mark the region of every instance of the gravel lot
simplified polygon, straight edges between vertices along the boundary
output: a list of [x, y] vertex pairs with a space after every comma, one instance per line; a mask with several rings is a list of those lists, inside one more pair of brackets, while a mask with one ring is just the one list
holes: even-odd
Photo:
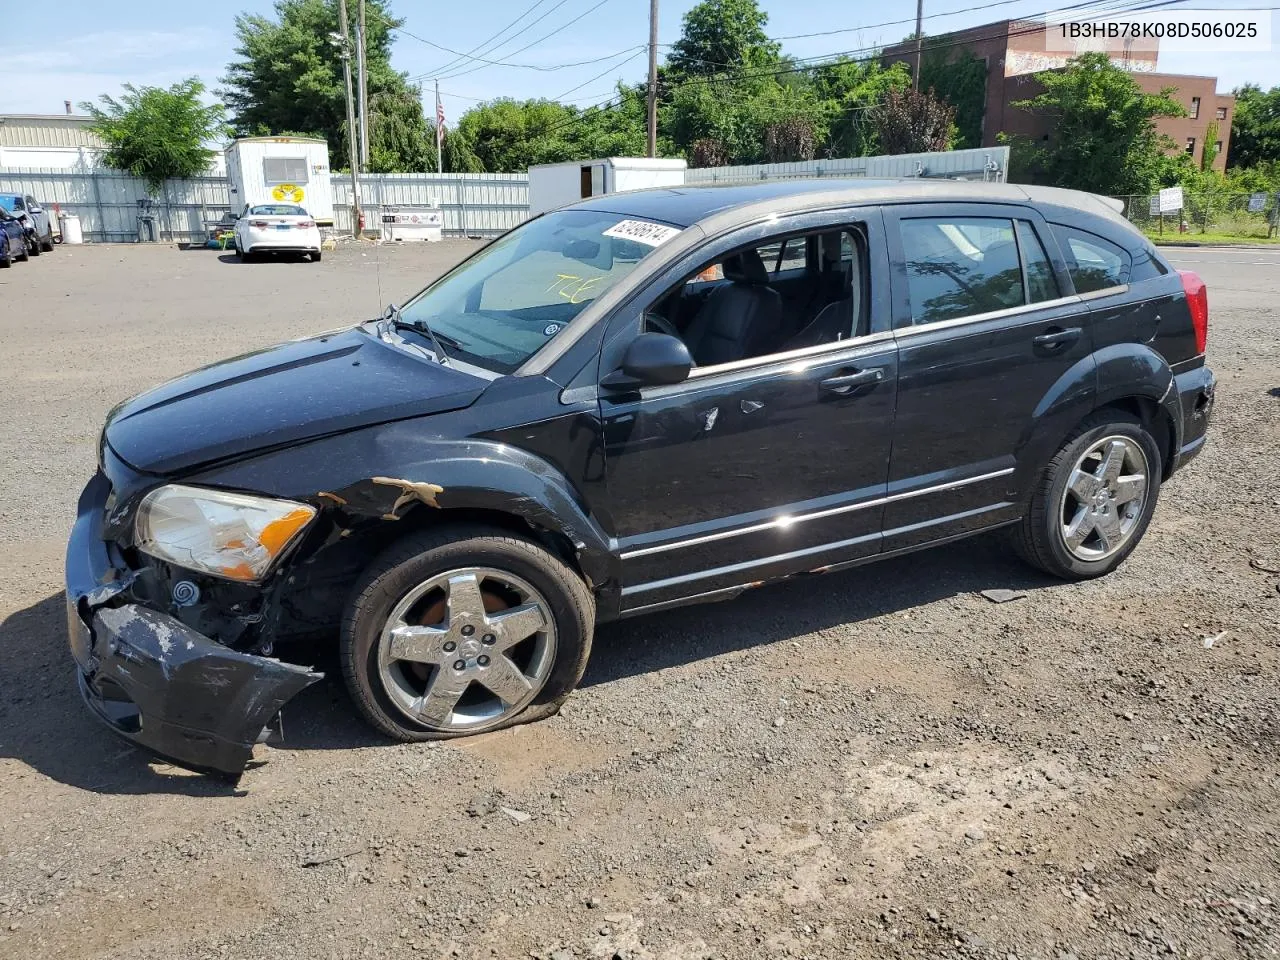
[[[371, 316], [463, 256], [469, 244], [342, 248], [320, 263], [239, 264], [218, 252], [120, 246], [65, 248], [0, 274], [0, 404], [0, 845], [0, 958], [534, 957], [538, 958], [979, 957], [1276, 956], [1280, 949], [1280, 646], [1280, 251], [1183, 249], [1170, 256], [1204, 275], [1211, 291], [1211, 360], [1221, 380], [1215, 423], [1205, 455], [1166, 488], [1147, 540], [1119, 573], [1076, 586], [1043, 580], [984, 539], [842, 574], [762, 589], [739, 599], [602, 628], [584, 687], [552, 721], [445, 745], [386, 745], [357, 720], [338, 679], [308, 689], [285, 714], [286, 746], [265, 749], [237, 791], [146, 758], [93, 722], [78, 700], [64, 638], [60, 555], [103, 417], [118, 400], [216, 358]], [[1026, 598], [996, 606], [977, 593], [998, 586], [1026, 591]]]

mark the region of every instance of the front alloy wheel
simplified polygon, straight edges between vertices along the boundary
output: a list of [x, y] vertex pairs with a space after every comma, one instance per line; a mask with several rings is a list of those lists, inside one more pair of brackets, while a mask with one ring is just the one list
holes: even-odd
[[532, 585], [508, 572], [487, 568], [466, 567], [439, 573], [410, 590], [393, 609], [379, 640], [379, 669], [381, 682], [396, 707], [407, 719], [439, 732], [473, 732], [494, 726], [522, 709], [542, 690], [556, 655], [556, 628], [546, 599]]
[[369, 565], [348, 606], [340, 634], [343, 672], [356, 707], [370, 724], [393, 738], [408, 741], [451, 738], [552, 716], [581, 679], [589, 653], [595, 617], [594, 598], [582, 577], [544, 547], [496, 528], [449, 524], [413, 533], [390, 546]]

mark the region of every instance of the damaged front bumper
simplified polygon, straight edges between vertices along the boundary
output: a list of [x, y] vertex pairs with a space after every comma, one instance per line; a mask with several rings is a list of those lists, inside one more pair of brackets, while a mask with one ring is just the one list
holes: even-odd
[[242, 773], [256, 743], [262, 741], [284, 704], [323, 675], [301, 666], [235, 651], [205, 636], [166, 614], [130, 601], [133, 575], [112, 562], [102, 535], [104, 506], [111, 483], [99, 472], [82, 493], [66, 556], [68, 632], [82, 695], [94, 714], [121, 736], [173, 762], [195, 770], [236, 778]]

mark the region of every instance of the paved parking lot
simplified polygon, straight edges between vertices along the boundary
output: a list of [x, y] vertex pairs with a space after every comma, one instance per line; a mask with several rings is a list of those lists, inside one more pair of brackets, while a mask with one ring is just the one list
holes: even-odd
[[[0, 274], [0, 937], [0, 958], [536, 957], [613, 958], [992, 956], [1002, 957], [1275, 956], [1280, 949], [1280, 592], [1280, 250], [1170, 250], [1175, 265], [1198, 270], [1211, 289], [1210, 354], [1221, 388], [1207, 452], [1163, 491], [1153, 526], [1135, 556], [1110, 579], [1076, 586], [1046, 581], [983, 539], [852, 572], [762, 589], [731, 603], [688, 609], [602, 628], [584, 686], [554, 720], [446, 745], [386, 745], [359, 723], [335, 679], [308, 689], [286, 714], [287, 740], [233, 790], [149, 759], [93, 723], [77, 698], [63, 634], [60, 555], [104, 415], [120, 399], [205, 362], [374, 315], [465, 255], [472, 245], [340, 248], [320, 263], [241, 264], [218, 252], [124, 246], [66, 247]], [[977, 593], [993, 586], [1026, 590], [1026, 599], [994, 606]]]

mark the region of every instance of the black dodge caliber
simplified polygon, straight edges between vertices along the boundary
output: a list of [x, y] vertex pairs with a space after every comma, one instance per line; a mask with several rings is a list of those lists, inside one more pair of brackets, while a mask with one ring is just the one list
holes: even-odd
[[1101, 576], [1125, 561], [1151, 521], [1161, 484], [1202, 448], [1215, 382], [1205, 363], [1208, 299], [1199, 277], [1176, 270], [1101, 197], [1054, 189], [952, 182], [814, 181], [635, 192], [599, 197], [540, 216], [511, 231], [381, 318], [202, 369], [126, 402], [111, 413], [100, 440], [99, 469], [82, 494], [66, 560], [69, 638], [87, 705], [118, 733], [182, 764], [236, 778], [289, 699], [320, 676], [280, 657], [282, 641], [338, 642], [345, 681], [362, 716], [388, 736], [408, 741], [459, 736], [549, 716], [581, 679], [596, 623], [733, 594], [795, 573], [831, 571], [1002, 527], [1027, 561], [1064, 579]]

